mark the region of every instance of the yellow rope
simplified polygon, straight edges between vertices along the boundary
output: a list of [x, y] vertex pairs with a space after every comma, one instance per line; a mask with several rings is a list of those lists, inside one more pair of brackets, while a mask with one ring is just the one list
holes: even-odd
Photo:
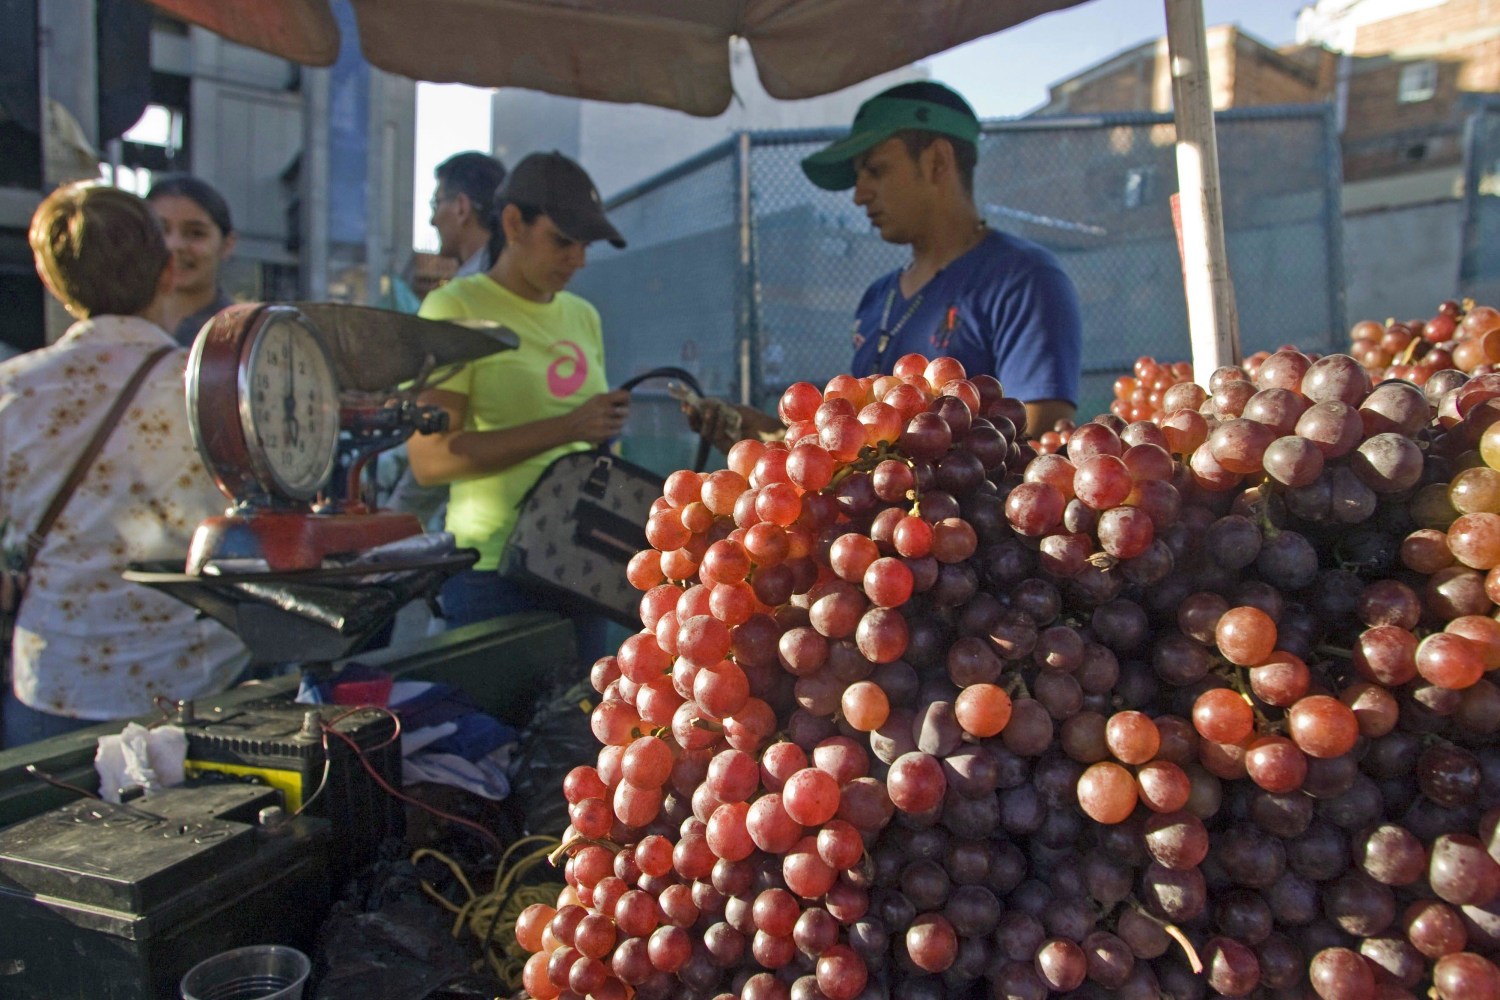
[[[539, 865], [544, 864], [559, 842], [555, 837], [529, 836], [515, 841], [503, 854], [495, 871], [493, 887], [485, 894], [476, 894], [468, 878], [456, 861], [438, 851], [422, 847], [410, 857], [413, 864], [430, 857], [444, 864], [467, 895], [467, 899], [461, 906], [446, 898], [424, 879], [421, 883], [422, 891], [455, 917], [451, 933], [455, 939], [460, 938], [466, 929], [480, 945], [481, 957], [475, 968], [487, 963], [495, 974], [512, 990], [521, 988], [521, 971], [528, 955], [515, 938], [515, 924], [520, 913], [533, 902], [554, 905], [564, 885], [559, 882], [523, 884], [521, 880]], [[542, 844], [539, 848], [511, 861], [518, 848], [528, 844]]]

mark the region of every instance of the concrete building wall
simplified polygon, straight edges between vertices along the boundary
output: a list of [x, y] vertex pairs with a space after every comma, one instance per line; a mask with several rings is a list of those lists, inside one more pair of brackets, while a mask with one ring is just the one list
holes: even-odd
[[[306, 173], [308, 135], [328, 140], [328, 123], [309, 129], [305, 78], [312, 72], [287, 61], [226, 41], [203, 28], [187, 27], [162, 16], [153, 31], [152, 59], [155, 72], [187, 80], [187, 151], [181, 166], [215, 185], [228, 201], [240, 237], [236, 251], [223, 272], [227, 291], [241, 299], [332, 296], [374, 302], [380, 295], [381, 277], [399, 275], [410, 257], [412, 242], [413, 167], [409, 153], [415, 130], [415, 82], [365, 66], [368, 113], [354, 128], [363, 132], [364, 154], [357, 158], [358, 176], [335, 173], [322, 180]], [[363, 188], [365, 209], [358, 223], [366, 237], [363, 243], [323, 244], [319, 232], [303, 233], [304, 207], [326, 212], [331, 207], [330, 190], [340, 185]], [[298, 266], [312, 253], [327, 258], [320, 272], [334, 276], [328, 288], [309, 288]]]

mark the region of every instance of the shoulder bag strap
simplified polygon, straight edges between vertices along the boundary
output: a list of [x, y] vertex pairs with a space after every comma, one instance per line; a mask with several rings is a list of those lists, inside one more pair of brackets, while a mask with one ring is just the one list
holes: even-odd
[[103, 447], [114, 428], [137, 393], [146, 376], [161, 358], [174, 350], [176, 345], [158, 347], [144, 359], [111, 407], [85, 449], [78, 458], [34, 530], [27, 535], [20, 568], [23, 573], [29, 570], [53, 525]]
[[[673, 366], [661, 366], [634, 376], [622, 382], [619, 388], [628, 391], [649, 380], [660, 379], [672, 379], [684, 384], [695, 394], [701, 397], [703, 393], [702, 388], [693, 374], [682, 368]], [[706, 464], [710, 446], [706, 440], [700, 440], [694, 463], [694, 471], [701, 472]], [[608, 450], [606, 445], [603, 450]]]
[[645, 371], [630, 378], [621, 383], [619, 388], [628, 391], [649, 380], [660, 379], [675, 379], [685, 384], [697, 394], [702, 396], [702, 390], [695, 376], [683, 368], [671, 366], [662, 366]]

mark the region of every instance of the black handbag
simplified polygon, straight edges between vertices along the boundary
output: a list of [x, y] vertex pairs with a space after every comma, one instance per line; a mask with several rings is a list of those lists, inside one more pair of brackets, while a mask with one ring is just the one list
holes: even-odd
[[[502, 577], [546, 593], [567, 612], [600, 615], [638, 629], [640, 593], [628, 583], [625, 573], [628, 561], [648, 545], [644, 529], [651, 505], [661, 495], [664, 478], [649, 469], [622, 459], [603, 447], [569, 453], [552, 461], [519, 503], [519, 515], [499, 562]], [[695, 378], [682, 368], [657, 368], [627, 380], [619, 388], [629, 390], [649, 379], [674, 378], [701, 394]]]

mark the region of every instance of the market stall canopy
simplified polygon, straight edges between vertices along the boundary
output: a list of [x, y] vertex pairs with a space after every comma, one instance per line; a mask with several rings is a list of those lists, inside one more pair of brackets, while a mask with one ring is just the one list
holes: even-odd
[[[491, 87], [523, 87], [560, 95], [626, 103], [638, 101], [709, 117], [723, 112], [732, 100], [729, 43], [735, 35], [748, 40], [763, 85], [771, 96], [782, 99], [806, 98], [832, 92], [1046, 13], [1075, 6], [1084, 0], [352, 0], [364, 55], [375, 67], [416, 79]], [[337, 58], [340, 34], [327, 0], [149, 0], [153, 5], [226, 38], [306, 65], [327, 66]]]

